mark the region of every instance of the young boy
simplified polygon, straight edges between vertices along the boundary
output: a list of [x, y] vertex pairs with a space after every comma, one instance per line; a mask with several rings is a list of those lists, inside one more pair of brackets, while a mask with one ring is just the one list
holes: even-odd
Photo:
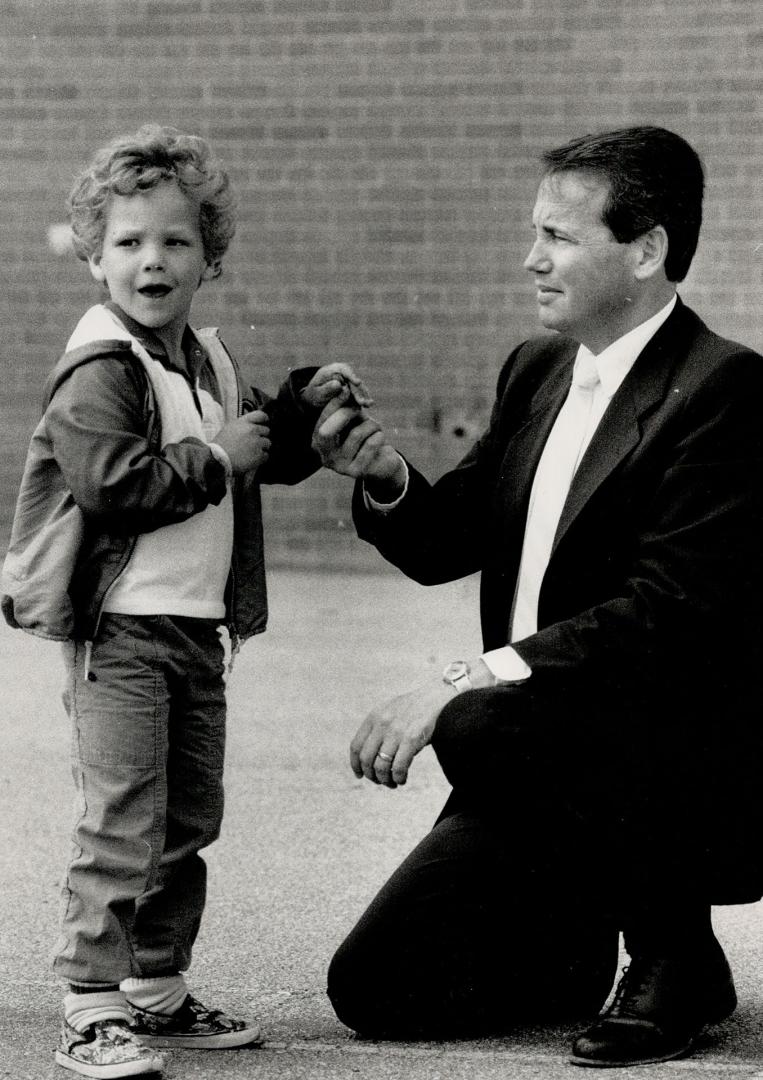
[[164, 1063], [154, 1047], [238, 1047], [258, 1040], [257, 1026], [203, 1006], [189, 993], [184, 978], [204, 908], [206, 868], [199, 851], [218, 837], [223, 810], [224, 652], [218, 628], [226, 624], [233, 644], [265, 628], [266, 609], [259, 483], [296, 483], [315, 471], [320, 463], [309, 447], [321, 407], [334, 396], [369, 404], [363, 386], [346, 364], [293, 372], [274, 399], [255, 389], [243, 390], [233, 362], [214, 331], [193, 332], [188, 325], [191, 302], [200, 282], [216, 277], [235, 226], [228, 179], [203, 140], [150, 125], [103, 148], [73, 187], [69, 208], [76, 251], [111, 298], [84, 314], [48, 382], [46, 411], [32, 439], [3, 576], [3, 609], [10, 624], [65, 642], [66, 706], [73, 724], [72, 765], [78, 795], [72, 849], [64, 886], [62, 928], [53, 967], [68, 984], [57, 1063], [83, 1076], [112, 1078], [158, 1071]]

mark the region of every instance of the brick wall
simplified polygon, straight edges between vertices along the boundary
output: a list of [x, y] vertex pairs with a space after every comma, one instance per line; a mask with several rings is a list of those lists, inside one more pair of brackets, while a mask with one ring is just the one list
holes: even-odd
[[[240, 227], [219, 282], [205, 286], [196, 298], [195, 322], [216, 322], [259, 384], [272, 389], [290, 366], [339, 359], [354, 361], [375, 392], [378, 416], [396, 432], [397, 444], [432, 476], [457, 459], [488, 413], [494, 377], [509, 348], [537, 327], [531, 291], [523, 269], [540, 150], [586, 131], [634, 122], [660, 123], [684, 134], [703, 154], [709, 175], [704, 241], [682, 294], [720, 331], [762, 348], [760, 315], [762, 247], [760, 174], [763, 169], [759, 9], [754, 0], [374, 0], [4, 0], [0, 4], [0, 223], [5, 281], [0, 289], [2, 452], [0, 467], [0, 524], [4, 538], [42, 381], [80, 312], [98, 296], [83, 264], [50, 251], [48, 228], [61, 220], [70, 180], [97, 144], [151, 119], [206, 135], [229, 164], [241, 201]], [[348, 525], [349, 482], [323, 473], [298, 488], [266, 493], [271, 563], [379, 565]]]

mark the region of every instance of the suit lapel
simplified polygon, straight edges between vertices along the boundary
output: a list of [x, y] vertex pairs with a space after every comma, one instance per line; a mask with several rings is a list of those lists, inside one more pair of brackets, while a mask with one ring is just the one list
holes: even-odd
[[660, 404], [666, 396], [679, 352], [686, 352], [688, 334], [683, 333], [689, 314], [679, 299], [672, 314], [645, 347], [611, 401], [588, 447], [574, 478], [559, 521], [552, 552], [558, 547], [568, 529], [584, 508], [589, 499], [618, 465], [633, 449], [642, 438], [642, 418]]
[[573, 480], [561, 514], [552, 549], [553, 553], [569, 527], [582, 510], [592, 495], [619, 463], [637, 444], [640, 438], [640, 425], [632, 396], [622, 385], [611, 401], [587, 449]]
[[506, 446], [502, 471], [501, 486], [505, 500], [504, 509], [506, 521], [523, 521], [537, 465], [550, 432], [569, 390], [576, 347], [571, 352], [567, 349], [558, 359], [529, 403], [526, 417], [509, 440]]

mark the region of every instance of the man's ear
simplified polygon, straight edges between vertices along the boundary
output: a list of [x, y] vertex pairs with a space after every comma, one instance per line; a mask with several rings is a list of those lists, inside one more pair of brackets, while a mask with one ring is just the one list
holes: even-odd
[[203, 281], [207, 281], [215, 279], [220, 276], [222, 270], [221, 261], [217, 259], [215, 262], [206, 264], [202, 273], [201, 280]]
[[88, 257], [88, 263], [91, 274], [96, 281], [100, 283], [105, 283], [106, 280], [105, 273], [101, 265], [101, 254], [99, 253]]
[[668, 238], [665, 228], [660, 225], [654, 227], [643, 234], [634, 241], [637, 259], [634, 271], [637, 280], [646, 280], [664, 267], [668, 252]]

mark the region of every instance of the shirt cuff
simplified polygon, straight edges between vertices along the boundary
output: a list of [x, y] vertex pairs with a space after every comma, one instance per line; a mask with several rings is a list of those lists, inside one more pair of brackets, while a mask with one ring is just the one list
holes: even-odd
[[382, 514], [388, 513], [395, 509], [404, 498], [408, 490], [409, 482], [409, 470], [404, 458], [399, 455], [405, 469], [405, 478], [403, 490], [399, 496], [394, 501], [387, 503], [382, 503], [372, 498], [366, 489], [364, 481], [363, 488], [363, 495], [366, 508]]
[[518, 682], [526, 680], [532, 674], [532, 670], [527, 664], [511, 646], [504, 647], [484, 653], [481, 658], [499, 682]]
[[226, 482], [230, 482], [233, 477], [233, 468], [229, 457], [227, 453], [219, 444], [213, 443], [209, 443], [208, 448], [219, 463], [224, 467]]

